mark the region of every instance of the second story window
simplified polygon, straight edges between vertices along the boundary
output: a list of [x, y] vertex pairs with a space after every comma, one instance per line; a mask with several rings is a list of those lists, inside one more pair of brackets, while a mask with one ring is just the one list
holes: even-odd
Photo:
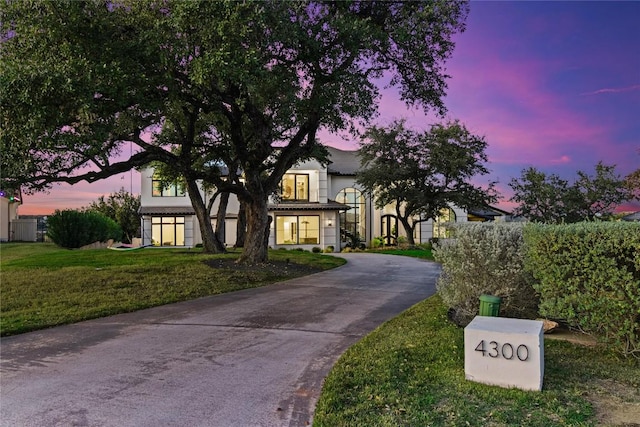
[[167, 187], [163, 186], [163, 182], [155, 175], [152, 180], [152, 197], [181, 197], [186, 195], [181, 185], [174, 183]]
[[309, 201], [309, 174], [284, 174], [281, 184], [282, 201]]

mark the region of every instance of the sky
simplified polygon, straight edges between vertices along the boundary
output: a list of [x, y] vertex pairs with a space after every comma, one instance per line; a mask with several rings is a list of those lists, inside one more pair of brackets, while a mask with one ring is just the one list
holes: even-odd
[[[579, 170], [592, 174], [598, 161], [616, 165], [616, 170], [622, 177], [640, 167], [640, 1], [472, 1], [465, 32], [455, 36], [456, 47], [446, 66], [450, 78], [445, 102], [448, 112], [444, 119], [425, 114], [420, 110], [406, 108], [394, 89], [385, 90], [380, 100], [377, 124], [385, 125], [404, 117], [408, 125], [418, 131], [427, 130], [431, 124], [449, 119], [459, 119], [473, 133], [485, 137], [491, 174], [478, 182], [498, 181], [498, 188], [503, 198], [496, 206], [509, 211], [516, 206], [507, 200], [511, 197], [508, 181], [520, 176], [522, 170], [530, 166], [572, 181]], [[135, 193], [140, 192], [140, 173], [128, 172], [97, 183], [55, 186], [48, 194], [25, 195], [19, 215], [50, 214], [56, 209], [79, 208], [122, 188]], [[343, 149], [357, 149], [358, 141], [322, 132], [319, 137], [325, 144]], [[640, 210], [640, 203], [624, 206], [623, 210]]]

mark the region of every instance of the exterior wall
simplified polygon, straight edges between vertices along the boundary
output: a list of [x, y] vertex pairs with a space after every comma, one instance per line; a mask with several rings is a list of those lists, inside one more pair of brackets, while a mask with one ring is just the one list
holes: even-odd
[[4, 197], [0, 197], [0, 241], [5, 242], [14, 240], [13, 232], [11, 223], [18, 217], [18, 206], [21, 204], [17, 202], [10, 202], [8, 198]]

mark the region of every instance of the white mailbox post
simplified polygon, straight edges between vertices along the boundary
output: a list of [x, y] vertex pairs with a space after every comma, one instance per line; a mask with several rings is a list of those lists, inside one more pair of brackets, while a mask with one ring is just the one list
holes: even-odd
[[509, 388], [519, 388], [525, 390], [542, 390], [544, 367], [544, 353], [543, 322], [530, 320], [482, 316], [476, 316], [472, 322], [465, 328], [464, 334], [465, 356], [465, 373], [466, 379], [477, 382]]

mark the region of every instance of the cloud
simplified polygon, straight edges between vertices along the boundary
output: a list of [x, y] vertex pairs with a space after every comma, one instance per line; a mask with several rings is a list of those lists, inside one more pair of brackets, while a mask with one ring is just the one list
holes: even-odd
[[566, 164], [571, 162], [571, 157], [566, 155], [564, 155], [559, 158], [551, 160], [550, 163], [555, 164]]
[[605, 88], [590, 92], [583, 93], [580, 95], [587, 96], [614, 93], [621, 93], [635, 91], [640, 90], [640, 84], [636, 85], [634, 85], [626, 87], [618, 88]]

